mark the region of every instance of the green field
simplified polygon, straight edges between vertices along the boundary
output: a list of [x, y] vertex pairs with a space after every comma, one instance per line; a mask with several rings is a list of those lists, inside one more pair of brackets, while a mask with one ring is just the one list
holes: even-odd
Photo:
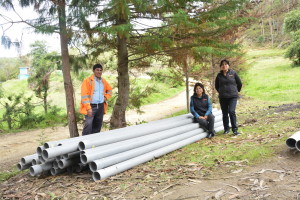
[[[300, 98], [300, 94], [299, 89], [300, 84], [299, 80], [300, 74], [300, 67], [292, 67], [291, 62], [287, 59], [283, 58], [283, 52], [276, 50], [267, 50], [265, 51], [259, 50], [260, 55], [254, 51], [249, 52], [249, 57], [253, 58], [248, 60], [249, 65], [251, 63], [252, 67], [249, 68], [248, 72], [243, 74], [243, 82], [244, 80], [243, 93], [244, 95], [258, 99], [267, 101], [284, 102], [299, 102]], [[255, 58], [252, 56], [255, 55]]]

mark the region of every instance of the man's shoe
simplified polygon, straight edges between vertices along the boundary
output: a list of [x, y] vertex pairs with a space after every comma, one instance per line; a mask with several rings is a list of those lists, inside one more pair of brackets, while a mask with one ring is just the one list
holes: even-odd
[[224, 134], [228, 134], [230, 132], [229, 128], [228, 130], [226, 130], [225, 129]]
[[240, 135], [241, 134], [237, 131], [235, 131], [234, 134], [236, 136]]

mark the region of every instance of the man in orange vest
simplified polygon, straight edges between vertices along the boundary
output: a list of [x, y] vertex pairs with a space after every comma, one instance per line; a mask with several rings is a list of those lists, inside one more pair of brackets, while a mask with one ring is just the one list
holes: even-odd
[[95, 64], [93, 67], [93, 72], [94, 74], [87, 78], [82, 82], [81, 91], [81, 98], [80, 113], [85, 115], [85, 122], [83, 130], [82, 135], [86, 135], [95, 133], [99, 133], [101, 129], [103, 120], [103, 116], [106, 112], [107, 108], [107, 104], [106, 101], [111, 97], [112, 93], [112, 89], [108, 82], [102, 77], [103, 68], [101, 64]]

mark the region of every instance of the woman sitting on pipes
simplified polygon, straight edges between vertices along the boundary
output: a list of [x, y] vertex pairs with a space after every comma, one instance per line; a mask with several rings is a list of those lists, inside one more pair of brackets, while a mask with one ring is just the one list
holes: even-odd
[[212, 104], [208, 95], [206, 93], [205, 95], [205, 90], [203, 84], [199, 83], [196, 83], [194, 87], [194, 93], [191, 97], [190, 104], [190, 110], [194, 117], [194, 122], [197, 122], [204, 131], [208, 133], [207, 138], [211, 138], [215, 136], [214, 125], [214, 116], [212, 113]]

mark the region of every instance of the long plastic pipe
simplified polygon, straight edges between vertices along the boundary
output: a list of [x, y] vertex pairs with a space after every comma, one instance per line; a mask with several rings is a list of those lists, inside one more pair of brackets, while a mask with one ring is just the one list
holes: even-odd
[[49, 171], [52, 167], [52, 162], [46, 162], [48, 163], [44, 163], [39, 165], [35, 165], [30, 167], [30, 175], [32, 176], [36, 176], [42, 174], [44, 172]]
[[33, 165], [30, 163], [29, 163], [25, 165], [23, 165], [20, 161], [16, 166], [19, 171], [21, 171], [29, 168]]
[[81, 163], [86, 164], [96, 159], [97, 159], [108, 156], [125, 151], [146, 145], [155, 142], [183, 133], [189, 131], [194, 130], [199, 128], [199, 125], [195, 123], [191, 124], [190, 124], [163, 131], [157, 132], [156, 133], [138, 137], [132, 139], [106, 145], [90, 149], [84, 150], [85, 154], [81, 155]]
[[31, 163], [32, 163], [33, 158], [34, 159], [38, 159], [38, 154], [35, 153], [35, 154], [30, 155], [22, 157], [21, 159], [21, 163], [24, 165]]
[[73, 152], [78, 150], [78, 142], [72, 141], [74, 142], [65, 145], [53, 147], [53, 148], [44, 149], [42, 153], [42, 157], [45, 159], [54, 158], [57, 156], [59, 156]]
[[[93, 173], [93, 177], [94, 181], [106, 178], [110, 176], [129, 169], [134, 166], [150, 160], [170, 152], [201, 139], [207, 136], [207, 132], [202, 132], [201, 134], [197, 134], [184, 140], [180, 140], [176, 143], [172, 143], [165, 147], [159, 148], [151, 152], [137, 156], [139, 151], [132, 152], [134, 150], [129, 151], [113, 156], [102, 159], [105, 162], [94, 163], [93, 161], [89, 166], [92, 171], [97, 173]], [[220, 126], [215, 129], [218, 131], [224, 130], [222, 126]], [[99, 169], [105, 166], [108, 166], [112, 165], [112, 166], [104, 169]], [[142, 151], [143, 146], [138, 150]], [[198, 130], [194, 130], [195, 132]], [[193, 135], [191, 132], [189, 133]], [[93, 171], [97, 169], [97, 171]], [[177, 137], [179, 136], [174, 136]], [[115, 163], [120, 163], [116, 164]]]
[[[296, 144], [298, 140], [299, 142], [300, 138], [300, 131], [299, 131], [295, 133], [286, 140], [286, 144], [288, 147], [294, 149], [292, 148], [296, 148]], [[298, 147], [297, 149], [299, 150]]]
[[[183, 115], [177, 116], [175, 117], [167, 118], [160, 120], [158, 120], [147, 123], [131, 126], [126, 127], [118, 129], [102, 132], [99, 133], [102, 135], [111, 134], [111, 133], [128, 131], [128, 130], [132, 129], [141, 128], [145, 127], [150, 126], [153, 124], [167, 123], [168, 122], [184, 119], [188, 118], [192, 118], [192, 115], [190, 114], [185, 114]], [[81, 136], [73, 138], [71, 138], [55, 141], [49, 141], [44, 144], [44, 148], [49, 148], [56, 147], [56, 146], [71, 142], [85, 139], [89, 139], [94, 137], [98, 135], [98, 132], [97, 134], [93, 134], [85, 136]]]
[[125, 132], [122, 134], [111, 134], [106, 136], [108, 137], [103, 138], [100, 136], [98, 140], [94, 139], [95, 140], [84, 140], [80, 142], [79, 143], [79, 147], [78, 145], [79, 150], [82, 150], [94, 147], [111, 143], [129, 139], [140, 136], [145, 135], [173, 128], [181, 126], [192, 123], [194, 119], [190, 118], [188, 119], [184, 119], [175, 123], [172, 123], [162, 124], [159, 126], [154, 126], [150, 128], [150, 127], [146, 129], [140, 130], [139, 129], [130, 131], [131, 132]]
[[[87, 155], [95, 152], [99, 152], [106, 149], [114, 149], [124, 145], [124, 144], [128, 145], [128, 144], [142, 140], [143, 140], [140, 146], [151, 143], [152, 141], [149, 140], [159, 140], [172, 136], [176, 135], [180, 133], [189, 131], [198, 128], [198, 123], [192, 123], [186, 125], [167, 130], [154, 133], [137, 137], [131, 138], [133, 139], [124, 140], [119, 142], [111, 143], [106, 145], [102, 145], [97, 147], [86, 149], [82, 151], [81, 150], [81, 155], [83, 154]], [[218, 127], [222, 125], [222, 121], [217, 122], [216, 120], [214, 126], [214, 128]], [[83, 158], [83, 163], [86, 163], [92, 160], [94, 158], [88, 159]], [[139, 146], [134, 146], [137, 147]]]
[[104, 179], [108, 177], [124, 171], [138, 165], [153, 159], [161, 156], [178, 149], [184, 146], [195, 142], [201, 139], [206, 137], [207, 133], [204, 133], [197, 135], [179, 142], [172, 144], [167, 146], [136, 157], [111, 166], [103, 169], [97, 170], [99, 171], [93, 172], [92, 176], [94, 181], [96, 181]]
[[186, 139], [192, 137], [196, 135], [204, 132], [203, 129], [198, 128], [198, 129], [186, 132], [160, 141], [136, 148], [117, 154], [114, 154], [111, 156], [96, 160], [90, 163], [90, 170], [94, 172], [98, 170], [112, 165], [141, 155], [172, 144]]
[[[82, 153], [81, 156], [81, 162], [85, 164], [95, 160], [98, 159], [109, 156], [126, 151], [136, 148], [144, 146], [155, 142], [163, 140], [168, 138], [194, 130], [199, 128], [199, 127], [198, 123], [193, 123], [187, 125], [167, 130], [144, 136], [138, 137], [133, 139], [115, 143], [110, 144], [94, 148], [85, 150], [83, 155]], [[220, 123], [216, 123], [218, 127], [223, 125]]]
[[70, 159], [61, 159], [58, 163], [58, 167], [61, 169], [63, 169], [71, 166], [78, 163], [79, 161], [80, 163], [80, 161], [79, 157], [75, 158], [77, 157]]

